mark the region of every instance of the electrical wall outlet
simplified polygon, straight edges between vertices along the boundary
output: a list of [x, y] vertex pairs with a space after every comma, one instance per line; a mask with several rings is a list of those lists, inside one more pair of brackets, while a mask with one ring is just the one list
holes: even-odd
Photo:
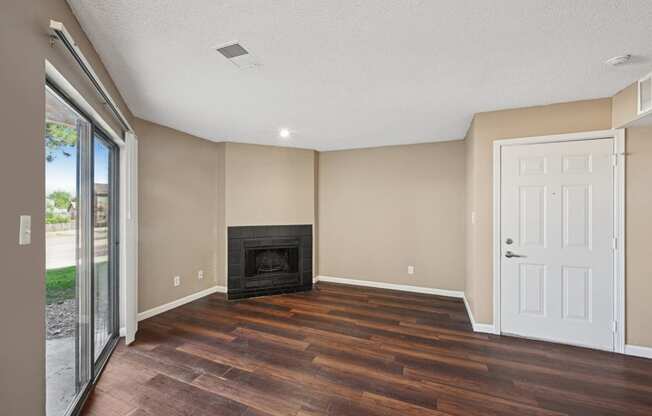
[[414, 266], [410, 265], [407, 268], [407, 270], [408, 274], [413, 275], [415, 271], [415, 270]]
[[202, 279], [204, 278], [204, 274], [203, 270], [199, 270], [197, 273], [197, 278], [201, 280]]
[[179, 286], [180, 284], [180, 276], [175, 276], [173, 280], [173, 283], [175, 287]]

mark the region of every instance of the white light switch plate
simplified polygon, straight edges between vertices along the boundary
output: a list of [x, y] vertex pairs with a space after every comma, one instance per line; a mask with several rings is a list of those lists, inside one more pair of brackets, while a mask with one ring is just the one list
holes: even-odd
[[19, 245], [27, 245], [31, 244], [31, 216], [27, 215], [21, 215], [20, 218], [19, 242]]
[[415, 270], [414, 266], [410, 265], [409, 265], [407, 269], [408, 274], [413, 275]]
[[173, 280], [173, 283], [175, 287], [179, 286], [180, 284], [180, 276], [175, 276]]

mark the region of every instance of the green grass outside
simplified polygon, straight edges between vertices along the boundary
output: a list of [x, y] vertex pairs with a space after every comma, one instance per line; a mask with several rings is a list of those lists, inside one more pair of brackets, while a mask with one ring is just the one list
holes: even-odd
[[71, 299], [75, 297], [76, 266], [75, 266], [56, 269], [51, 269], [46, 271], [46, 302], [49, 304], [68, 299]]

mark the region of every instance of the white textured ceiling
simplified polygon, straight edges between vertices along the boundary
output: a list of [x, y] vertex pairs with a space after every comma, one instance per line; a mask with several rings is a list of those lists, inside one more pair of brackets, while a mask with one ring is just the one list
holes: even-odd
[[[285, 145], [326, 150], [458, 139], [463, 137], [475, 112], [610, 96], [652, 69], [652, 0], [324, 0], [68, 0], [135, 116], [211, 140]], [[253, 70], [240, 70], [213, 49], [238, 39], [263, 65]], [[630, 65], [614, 68], [603, 63], [607, 58], [626, 53], [635, 55]], [[278, 130], [285, 126], [294, 132], [289, 140], [279, 139]]]

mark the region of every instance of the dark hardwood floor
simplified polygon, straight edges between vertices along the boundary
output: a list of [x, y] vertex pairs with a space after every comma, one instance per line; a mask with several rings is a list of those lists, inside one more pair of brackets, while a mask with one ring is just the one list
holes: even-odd
[[473, 333], [462, 301], [450, 298], [321, 283], [313, 292], [227, 302], [221, 295], [213, 295], [141, 322], [136, 342], [132, 347], [118, 346], [85, 408], [84, 415], [148, 416], [187, 415], [199, 416], [234, 415], [247, 416], [386, 415], [652, 415], [652, 360], [547, 343]]

